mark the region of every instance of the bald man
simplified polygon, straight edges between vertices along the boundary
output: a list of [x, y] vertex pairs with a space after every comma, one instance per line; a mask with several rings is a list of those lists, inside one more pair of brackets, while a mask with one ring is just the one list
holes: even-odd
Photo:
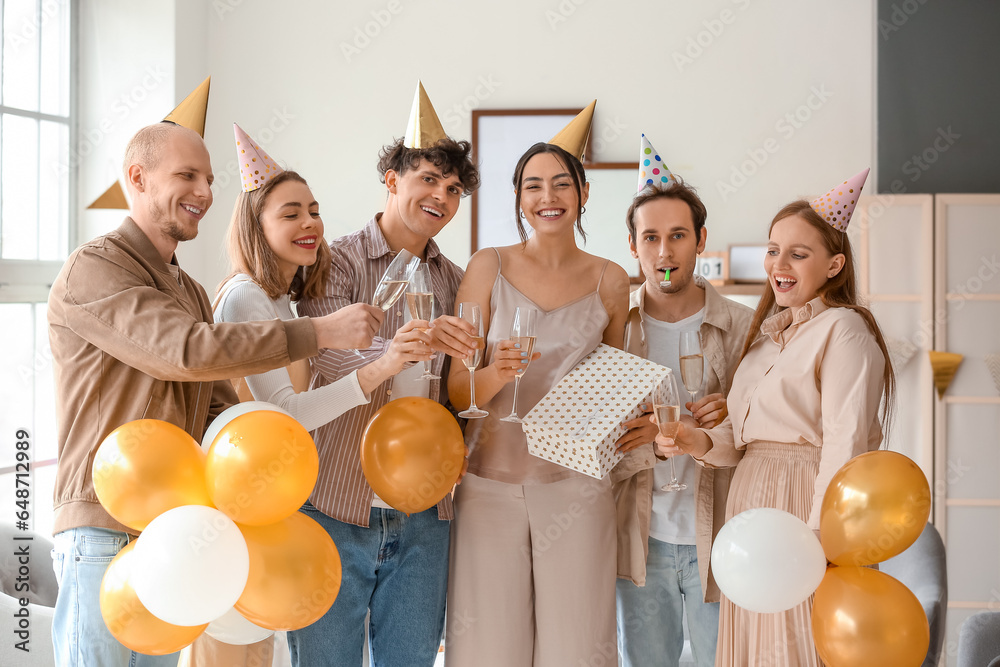
[[213, 324], [211, 304], [204, 289], [179, 268], [174, 253], [178, 243], [196, 238], [200, 222], [213, 202], [211, 161], [202, 138], [193, 131], [167, 122], [140, 129], [127, 146], [123, 170], [133, 203], [129, 215], [118, 229], [81, 246], [68, 258], [50, 292], [48, 307], [49, 333], [54, 364], [59, 456], [55, 487], [55, 567], [60, 589], [52, 627], [56, 661], [60, 667], [177, 665], [177, 655], [154, 657], [132, 652], [112, 637], [100, 613], [99, 592], [102, 577], [113, 558], [137, 533], [114, 520], [99, 503], [92, 480], [92, 463], [96, 450], [111, 431], [135, 419], [159, 419], [181, 427], [199, 442], [208, 423], [238, 399], [228, 379], [268, 371], [317, 354], [320, 348], [367, 348], [382, 321], [382, 310], [358, 303], [321, 318], [260, 322]]

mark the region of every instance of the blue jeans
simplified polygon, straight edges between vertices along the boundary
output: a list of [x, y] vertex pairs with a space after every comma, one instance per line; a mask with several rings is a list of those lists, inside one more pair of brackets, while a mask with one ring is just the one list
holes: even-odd
[[701, 667], [712, 667], [715, 663], [720, 607], [719, 603], [704, 603], [700, 580], [696, 547], [692, 545], [678, 545], [662, 542], [650, 537], [645, 586], [640, 588], [624, 578], [616, 581], [619, 651], [623, 667], [658, 665], [677, 667], [683, 647], [683, 611], [686, 607], [689, 635], [695, 662]]
[[62, 667], [176, 667], [179, 653], [164, 656], [150, 656], [133, 651], [118, 642], [110, 633], [101, 614], [99, 599], [101, 582], [108, 566], [114, 557], [129, 541], [126, 533], [95, 527], [81, 527], [60, 532], [54, 537], [53, 564], [59, 588], [52, 628], [56, 664]]
[[370, 610], [369, 633], [371, 664], [377, 667], [431, 667], [436, 659], [443, 633], [449, 557], [450, 522], [438, 519], [436, 507], [408, 517], [397, 510], [372, 508], [369, 528], [334, 520], [306, 502], [301, 511], [318, 522], [332, 537], [339, 551], [343, 573], [340, 591], [331, 609], [314, 624], [287, 634], [292, 665], [296, 667], [349, 666], [362, 665], [365, 616]]

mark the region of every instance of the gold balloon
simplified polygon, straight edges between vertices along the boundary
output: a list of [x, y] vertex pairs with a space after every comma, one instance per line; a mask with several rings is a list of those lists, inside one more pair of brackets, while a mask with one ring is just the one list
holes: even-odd
[[391, 401], [376, 412], [363, 435], [360, 453], [361, 466], [368, 483], [379, 497], [392, 507], [407, 514], [417, 513], [434, 506], [452, 490], [460, 475], [465, 457], [464, 438], [458, 423], [448, 410], [435, 401], [420, 397], [406, 397]]
[[931, 500], [929, 485], [919, 466], [904, 455], [888, 451], [873, 451], [854, 457], [834, 475], [824, 496], [820, 517], [820, 537], [827, 559], [834, 564], [845, 566], [863, 566], [880, 562], [899, 554], [915, 542], [923, 530], [929, 516]]
[[137, 542], [133, 541], [124, 547], [111, 562], [102, 580], [99, 599], [102, 616], [111, 634], [121, 643], [132, 650], [149, 655], [165, 655], [176, 652], [192, 643], [207, 628], [208, 624], [193, 626], [179, 626], [168, 623], [156, 617], [143, 606], [131, 585], [130, 578], [134, 562], [133, 548]]
[[206, 467], [206, 478], [209, 494], [215, 506], [239, 524], [252, 525], [266, 525], [282, 520], [295, 512], [308, 498], [315, 485], [318, 473], [318, 453], [309, 432], [297, 421], [285, 413], [268, 410], [258, 410], [235, 417], [217, 435], [208, 452]]
[[159, 420], [143, 419], [124, 424], [108, 435], [98, 449], [94, 460], [92, 476], [98, 499], [111, 516], [121, 523], [138, 531], [143, 530], [153, 518], [170, 509], [185, 505], [213, 506], [205, 484], [205, 455], [196, 441], [178, 426]]
[[813, 637], [820, 656], [829, 667], [919, 667], [925, 659], [930, 639], [928, 620], [919, 601], [903, 584], [885, 573], [863, 567], [830, 567], [815, 594], [812, 616]]
[[249, 550], [250, 564], [248, 582], [235, 607], [246, 619], [262, 627], [274, 630], [296, 630], [313, 623], [325, 614], [334, 603], [341, 584], [341, 563], [338, 551], [331, 537], [316, 521], [298, 511], [281, 521], [267, 526], [240, 526]]

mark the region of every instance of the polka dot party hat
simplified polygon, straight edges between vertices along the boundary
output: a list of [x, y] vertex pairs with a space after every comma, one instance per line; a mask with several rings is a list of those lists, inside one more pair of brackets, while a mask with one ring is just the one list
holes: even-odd
[[852, 216], [862, 189], [870, 170], [866, 169], [832, 189], [824, 195], [813, 200], [810, 205], [826, 222], [839, 231], [845, 232]]
[[667, 187], [671, 184], [677, 182], [676, 178], [663, 162], [661, 158], [644, 134], [642, 134], [640, 147], [639, 164], [638, 191], [642, 191], [648, 185], [656, 184], [660, 187]]
[[244, 192], [251, 192], [262, 186], [264, 182], [283, 170], [278, 166], [276, 162], [247, 135], [244, 130], [234, 123], [236, 146], [241, 176], [242, 188]]

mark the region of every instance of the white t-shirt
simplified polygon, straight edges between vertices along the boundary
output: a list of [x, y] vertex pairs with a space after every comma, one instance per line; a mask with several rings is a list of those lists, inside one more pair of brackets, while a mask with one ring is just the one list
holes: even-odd
[[[657, 460], [654, 468], [653, 495], [650, 535], [657, 540], [673, 544], [694, 545], [696, 541], [695, 504], [694, 492], [696, 464], [689, 455], [673, 457], [678, 480], [688, 486], [685, 490], [673, 492], [665, 492], [660, 489], [671, 480], [670, 462]], [[674, 370], [679, 390], [683, 399], [681, 408], [682, 414], [691, 414], [683, 405], [691, 399], [681, 381], [679, 370], [679, 347], [681, 331], [699, 331], [704, 317], [704, 308], [692, 316], [674, 323], [662, 322], [642, 313], [648, 347], [648, 359]]]

